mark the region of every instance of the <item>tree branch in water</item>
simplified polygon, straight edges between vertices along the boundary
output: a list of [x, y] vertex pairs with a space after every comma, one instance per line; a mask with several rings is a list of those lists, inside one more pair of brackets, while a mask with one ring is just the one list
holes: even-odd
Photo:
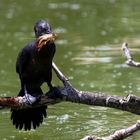
[[81, 139], [82, 140], [122, 140], [132, 135], [132, 134], [140, 129], [140, 121], [139, 119], [136, 123], [127, 128], [118, 130], [116, 131], [112, 134], [108, 136], [100, 138], [101, 137], [91, 136], [87, 136]]
[[127, 58], [126, 64], [132, 66], [140, 68], [140, 62], [137, 62], [133, 60], [132, 55], [131, 55], [129, 50], [128, 47], [128, 43], [123, 43], [122, 45], [122, 49], [126, 58]]

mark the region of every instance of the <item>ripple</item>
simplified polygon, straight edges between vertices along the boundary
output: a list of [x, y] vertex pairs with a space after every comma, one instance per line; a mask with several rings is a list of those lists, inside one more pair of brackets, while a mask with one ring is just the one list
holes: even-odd
[[57, 43], [55, 44], [61, 45], [68, 44], [68, 41], [66, 40], [59, 40], [55, 41]]
[[66, 33], [67, 31], [65, 28], [61, 27], [56, 27], [58, 28], [54, 29], [54, 32], [57, 33]]
[[65, 122], [69, 119], [69, 115], [67, 114], [65, 114], [59, 117], [57, 117], [57, 122], [58, 120], [60, 124], [61, 124]]
[[70, 4], [72, 3], [63, 2], [65, 3], [49, 3], [48, 6], [49, 9], [66, 9], [75, 10], [79, 10], [80, 9], [80, 5], [76, 3]]
[[78, 64], [91, 64], [100, 62], [104, 63], [108, 63], [112, 61], [112, 57], [95, 57], [97, 58], [93, 57], [95, 58], [87, 57], [76, 57], [72, 58], [72, 61], [76, 61], [74, 60], [78, 61]]
[[84, 45], [83, 50], [88, 51], [118, 51], [116, 50], [120, 51], [121, 49], [121, 45], [119, 44], [117, 45], [110, 45], [112, 46], [107, 45], [95, 46], [97, 47], [91, 46], [85, 46]]

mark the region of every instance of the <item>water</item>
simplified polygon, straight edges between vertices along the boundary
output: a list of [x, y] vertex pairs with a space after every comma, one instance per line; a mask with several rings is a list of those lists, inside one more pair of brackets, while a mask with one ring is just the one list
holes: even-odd
[[[31, 1], [23, 0], [16, 1], [12, 0], [0, 0], [0, 58], [0, 96], [16, 96], [20, 86], [18, 76], [15, 71], [15, 63], [18, 52], [26, 43], [31, 41], [34, 39], [33, 28], [35, 21], [41, 18], [48, 19], [49, 23], [51, 23], [53, 30], [59, 35], [59, 39], [56, 41], [57, 49], [54, 61], [69, 79], [73, 86], [80, 90], [97, 91], [112, 95], [125, 96], [130, 93], [132, 93], [139, 96], [140, 88], [139, 69], [127, 67], [124, 63], [125, 59], [122, 54], [121, 50], [121, 46], [124, 41], [128, 42], [135, 59], [140, 61], [140, 48], [139, 50], [140, 42], [139, 40], [140, 36], [139, 20], [140, 14], [139, 6], [140, 2], [139, 0], [127, 0], [123, 1], [119, 0], [85, 0], [71, 0], [67, 1], [61, 0], [29, 0]], [[139, 116], [130, 113], [108, 108], [83, 105], [72, 103], [68, 103], [64, 102], [48, 107], [48, 116], [41, 127], [35, 130], [28, 132], [16, 130], [12, 125], [10, 119], [10, 112], [8, 109], [0, 111], [0, 139], [4, 140], [77, 140], [89, 134], [104, 136], [109, 134], [120, 128], [129, 126], [138, 120]], [[139, 140], [140, 134], [138, 132], [127, 140]], [[53, 73], [53, 83], [56, 85], [61, 85], [61, 83]], [[43, 89], [46, 89], [46, 85], [43, 85]]]

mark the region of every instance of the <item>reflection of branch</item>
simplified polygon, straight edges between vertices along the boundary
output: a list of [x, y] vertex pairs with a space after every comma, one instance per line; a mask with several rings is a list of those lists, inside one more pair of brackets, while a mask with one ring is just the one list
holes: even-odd
[[116, 131], [112, 134], [106, 137], [100, 138], [96, 137], [92, 136], [94, 137], [90, 136], [87, 136], [84, 138], [80, 140], [124, 140], [122, 139], [126, 138], [131, 135], [135, 132], [139, 130], [140, 128], [140, 120], [138, 120], [135, 124], [125, 129], [118, 130]]
[[140, 62], [138, 62], [134, 61], [132, 57], [128, 48], [128, 44], [127, 43], [123, 43], [122, 48], [123, 51], [125, 56], [126, 56], [127, 59], [126, 64], [131, 65], [129, 66], [139, 67], [140, 69]]

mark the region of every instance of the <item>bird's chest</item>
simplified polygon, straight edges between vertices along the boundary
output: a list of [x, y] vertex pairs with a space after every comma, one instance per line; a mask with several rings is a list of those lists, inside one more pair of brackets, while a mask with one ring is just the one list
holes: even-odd
[[51, 70], [52, 64], [53, 54], [51, 50], [50, 52], [49, 48], [47, 49], [43, 48], [45, 49], [40, 50], [39, 52], [37, 51], [32, 51], [32, 54], [31, 52], [30, 57], [28, 62], [28, 66], [26, 67], [27, 69], [26, 73], [28, 73], [28, 77], [30, 74], [30, 76], [35, 77], [42, 77], [47, 74], [49, 75], [49, 74]]
[[35, 57], [31, 58], [31, 62], [30, 63], [35, 67], [42, 67], [43, 65], [43, 67], [49, 64], [51, 60], [50, 59], [49, 57], [37, 58], [33, 58]]
[[52, 61], [53, 56], [52, 52], [54, 52], [50, 49], [48, 49], [50, 48], [46, 49], [45, 48], [37, 52], [34, 52], [31, 56], [31, 61], [33, 62], [30, 62], [36, 65], [38, 64], [39, 65], [50, 64], [51, 60]]
[[33, 71], [36, 72], [40, 72], [40, 73], [47, 70], [50, 66], [51, 67], [52, 60], [49, 59], [51, 58], [45, 57], [43, 58], [32, 58], [29, 64], [30, 68], [31, 68], [33, 73]]

